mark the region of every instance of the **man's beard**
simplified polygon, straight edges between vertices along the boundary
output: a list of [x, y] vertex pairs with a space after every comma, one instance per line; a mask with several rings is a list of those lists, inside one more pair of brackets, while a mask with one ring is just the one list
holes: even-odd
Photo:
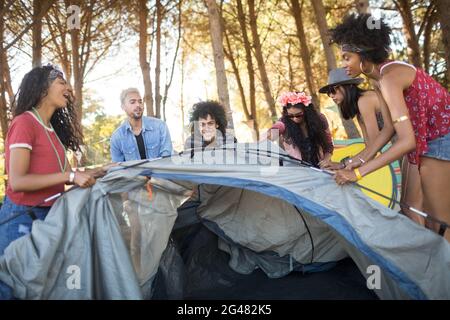
[[140, 120], [142, 118], [143, 114], [144, 113], [136, 114], [137, 113], [132, 113], [132, 118], [136, 120]]
[[213, 133], [209, 133], [211, 134], [205, 134], [207, 135], [203, 134], [202, 137], [203, 141], [209, 143], [215, 140], [216, 135]]

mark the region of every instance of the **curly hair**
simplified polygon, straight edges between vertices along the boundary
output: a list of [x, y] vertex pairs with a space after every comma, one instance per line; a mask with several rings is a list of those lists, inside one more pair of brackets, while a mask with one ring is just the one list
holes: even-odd
[[[328, 142], [326, 132], [326, 125], [313, 105], [312, 103], [307, 106], [301, 103], [293, 105], [289, 104], [283, 107], [282, 116], [281, 121], [285, 124], [286, 130], [283, 136], [287, 143], [292, 143], [300, 150], [303, 160], [308, 162], [317, 167], [320, 157], [320, 147], [323, 151], [328, 149]], [[305, 136], [301, 129], [299, 124], [296, 123], [288, 117], [288, 109], [293, 108], [291, 107], [299, 108], [304, 110], [304, 119], [308, 133], [308, 137]], [[308, 138], [311, 143], [311, 150], [308, 146]]]
[[348, 84], [339, 86], [344, 90], [344, 95], [343, 93], [344, 98], [342, 102], [338, 106], [343, 118], [346, 120], [352, 119], [356, 116], [360, 114], [358, 106], [358, 101], [365, 91], [354, 84]]
[[[389, 55], [389, 49], [391, 42], [390, 36], [392, 32], [391, 28], [381, 19], [377, 22], [371, 14], [352, 14], [344, 18], [343, 22], [330, 31], [331, 38], [331, 42], [340, 45], [349, 45], [357, 48], [356, 52], [360, 55], [362, 59], [378, 64], [387, 60]], [[372, 21], [376, 21], [377, 24], [372, 25]]]
[[[24, 76], [20, 85], [19, 89], [14, 98], [12, 109], [14, 118], [15, 117], [38, 106], [42, 99], [48, 94], [48, 90], [51, 84], [55, 79], [50, 77], [51, 70], [57, 70], [51, 66], [45, 66], [34, 68]], [[53, 114], [50, 122], [65, 148], [74, 151], [81, 151], [80, 147], [83, 143], [83, 137], [76, 111], [71, 100], [69, 101], [65, 108], [57, 109]]]
[[194, 134], [194, 127], [192, 124], [200, 118], [206, 119], [208, 115], [215, 120], [218, 126], [218, 130], [225, 136], [226, 132], [227, 122], [225, 111], [223, 106], [219, 103], [215, 101], [207, 100], [209, 101], [204, 101], [194, 104], [193, 109], [190, 116], [191, 129], [191, 133]]

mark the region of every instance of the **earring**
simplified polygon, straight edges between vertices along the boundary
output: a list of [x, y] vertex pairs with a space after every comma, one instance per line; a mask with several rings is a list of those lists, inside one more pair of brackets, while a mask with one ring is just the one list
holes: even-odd
[[375, 66], [376, 65], [372, 64], [372, 69], [371, 71], [366, 73], [363, 69], [362, 62], [363, 61], [361, 61], [359, 66], [362, 73], [366, 75], [369, 75], [373, 73]]

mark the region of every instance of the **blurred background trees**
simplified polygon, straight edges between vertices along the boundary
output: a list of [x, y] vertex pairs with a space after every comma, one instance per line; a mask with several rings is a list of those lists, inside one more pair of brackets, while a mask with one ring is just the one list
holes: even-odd
[[[220, 100], [227, 108], [231, 126], [243, 141], [255, 140], [280, 114], [277, 98], [285, 90], [307, 90], [313, 97], [316, 107], [328, 116], [335, 138], [354, 138], [360, 134], [352, 121], [342, 122], [332, 101], [317, 91], [327, 80], [327, 71], [341, 65], [337, 48], [329, 44], [327, 29], [336, 25], [349, 12], [369, 12], [385, 18], [394, 30], [392, 58], [408, 61], [423, 68], [449, 89], [450, 81], [449, 66], [450, 0], [203, 0], [98, 0], [0, 0], [0, 116], [1, 136], [4, 140], [11, 117], [11, 105], [20, 80], [31, 67], [50, 61], [62, 68], [75, 92], [77, 110], [82, 120], [86, 141], [85, 164], [91, 164], [109, 161], [108, 138], [123, 118], [119, 112], [111, 113], [112, 106], [105, 103], [111, 94], [117, 98], [117, 109], [119, 92], [105, 86], [94, 90], [94, 84], [132, 74], [137, 78], [146, 106], [146, 114], [167, 120], [176, 146], [184, 139], [183, 135], [187, 125], [190, 107], [199, 100], [210, 99]], [[129, 84], [121, 83], [124, 89]]]

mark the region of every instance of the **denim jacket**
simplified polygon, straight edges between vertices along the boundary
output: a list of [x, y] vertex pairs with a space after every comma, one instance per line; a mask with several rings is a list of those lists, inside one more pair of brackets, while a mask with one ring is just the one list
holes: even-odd
[[[142, 133], [145, 146], [147, 159], [152, 159], [164, 156], [168, 156], [172, 154], [172, 144], [169, 130], [165, 122], [156, 118], [143, 116], [142, 119]], [[128, 120], [125, 120], [118, 129], [116, 129], [111, 138], [110, 153], [113, 162], [117, 162], [135, 160], [139, 160], [141, 159], [135, 136]]]

